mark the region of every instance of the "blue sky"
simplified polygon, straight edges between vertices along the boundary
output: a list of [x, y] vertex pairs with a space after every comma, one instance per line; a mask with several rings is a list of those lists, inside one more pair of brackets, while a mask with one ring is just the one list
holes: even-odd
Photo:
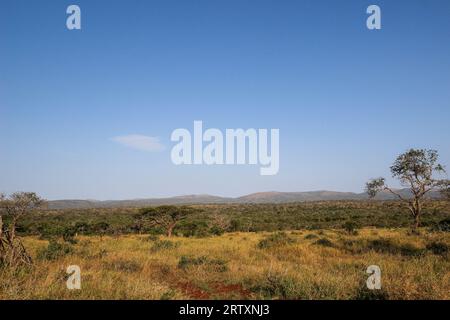
[[[201, 193], [231, 196], [270, 190], [284, 191], [329, 190], [361, 192], [367, 179], [379, 176], [389, 176], [389, 166], [397, 155], [412, 146], [438, 149], [443, 164], [450, 165], [450, 2], [445, 0], [421, 1], [313, 1], [221, 0], [102, 1], [98, 0], [46, 1], [2, 0], [0, 4], [0, 192], [35, 191], [49, 199], [79, 198], [98, 199], [119, 199]], [[175, 166], [170, 159], [170, 133], [177, 128], [192, 129], [194, 120], [202, 120], [205, 128], [280, 128], [280, 170], [276, 176], [259, 176], [259, 166]], [[118, 143], [114, 136], [147, 135], [157, 146], [156, 150], [137, 150]], [[366, 7], [377, 3], [382, 9], [382, 30], [371, 31], [366, 28]], [[66, 7], [71, 4], [79, 4], [82, 14], [82, 30], [69, 31], [66, 27]]]

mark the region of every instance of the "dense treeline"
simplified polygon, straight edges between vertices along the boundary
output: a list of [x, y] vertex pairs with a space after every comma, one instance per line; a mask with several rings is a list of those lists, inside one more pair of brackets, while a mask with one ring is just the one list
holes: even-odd
[[[284, 204], [196, 205], [195, 213], [179, 223], [174, 230], [174, 234], [185, 236], [205, 236], [236, 231], [249, 232], [306, 229], [334, 229], [345, 228], [350, 223], [357, 227], [364, 227], [368, 226], [393, 228], [410, 226], [410, 218], [407, 210], [397, 201], [328, 201], [326, 202], [315, 202]], [[139, 219], [139, 213], [143, 210], [136, 208], [103, 208], [94, 209], [41, 210], [35, 214], [25, 217], [17, 227], [19, 233], [23, 235], [38, 235], [44, 238], [61, 236], [69, 238], [77, 234], [116, 235], [134, 233], [148, 233], [159, 234], [165, 232], [160, 227], [148, 225]], [[434, 228], [442, 228], [444, 221], [450, 219], [450, 203], [445, 201], [433, 201], [428, 204], [424, 211], [422, 226]]]

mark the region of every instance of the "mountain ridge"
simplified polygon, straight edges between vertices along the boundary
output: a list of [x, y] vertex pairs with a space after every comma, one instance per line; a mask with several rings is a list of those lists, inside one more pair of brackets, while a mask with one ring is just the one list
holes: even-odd
[[[256, 204], [273, 203], [287, 203], [298, 202], [321, 201], [344, 200], [365, 200], [369, 198], [366, 193], [343, 192], [324, 190], [316, 191], [294, 192], [283, 192], [275, 191], [259, 192], [237, 197], [224, 197], [205, 194], [195, 194], [185, 195], [163, 198], [149, 198], [125, 200], [83, 200], [77, 199], [55, 200], [48, 201], [48, 205], [49, 209], [79, 209], [102, 208], [125, 207], [140, 207], [156, 205], [220, 204], [239, 204], [252, 203]], [[374, 200], [396, 200], [396, 196], [386, 191], [382, 191], [376, 196]], [[404, 197], [410, 197], [411, 193], [409, 189], [398, 189], [397, 191]], [[432, 198], [440, 198], [439, 192], [433, 191], [428, 195]]]

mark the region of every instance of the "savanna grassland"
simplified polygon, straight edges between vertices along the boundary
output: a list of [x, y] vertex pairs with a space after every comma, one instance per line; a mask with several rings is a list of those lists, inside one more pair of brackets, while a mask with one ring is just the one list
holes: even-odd
[[[21, 226], [21, 238], [34, 263], [32, 267], [0, 270], [0, 299], [450, 299], [450, 237], [448, 227], [448, 203], [434, 202], [424, 216], [424, 225], [418, 234], [411, 233], [407, 226], [408, 216], [397, 202], [330, 202], [280, 205], [200, 206], [205, 210], [177, 226], [173, 237], [168, 238], [156, 229], [136, 225], [132, 217], [137, 209], [115, 209], [100, 211], [45, 211], [35, 216], [32, 225], [28, 219]], [[372, 264], [381, 267], [382, 290], [368, 290], [366, 268]], [[66, 268], [70, 265], [78, 265], [81, 269], [81, 290], [68, 290]], [[225, 216], [230, 223], [221, 223], [221, 232], [208, 216]], [[69, 236], [65, 230], [78, 224], [84, 228]], [[104, 224], [100, 235], [93, 232], [102, 220]]]

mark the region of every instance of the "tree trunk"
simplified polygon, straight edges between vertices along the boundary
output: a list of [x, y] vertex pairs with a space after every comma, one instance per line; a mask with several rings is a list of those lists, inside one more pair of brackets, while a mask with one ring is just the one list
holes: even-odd
[[418, 233], [418, 229], [420, 226], [420, 220], [422, 205], [419, 199], [417, 199], [416, 202], [415, 219], [415, 229]]
[[173, 230], [175, 226], [175, 224], [172, 224], [168, 227], [167, 232], [167, 237], [171, 238], [170, 237], [172, 236]]
[[18, 218], [14, 217], [13, 218], [10, 225], [9, 237], [9, 241], [12, 243], [14, 243], [16, 232], [16, 223], [17, 219]]
[[417, 233], [420, 226], [420, 213], [416, 213], [415, 218], [414, 229]]
[[0, 216], [0, 262], [3, 258], [4, 252], [3, 238], [3, 225], [2, 216]]
[[420, 226], [420, 219], [422, 207], [422, 204], [419, 199], [414, 199], [410, 204], [410, 210], [414, 219], [414, 223], [412, 229], [412, 230], [414, 233], [418, 233], [419, 232], [418, 230]]
[[0, 216], [0, 242], [3, 236], [3, 225], [2, 216]]

